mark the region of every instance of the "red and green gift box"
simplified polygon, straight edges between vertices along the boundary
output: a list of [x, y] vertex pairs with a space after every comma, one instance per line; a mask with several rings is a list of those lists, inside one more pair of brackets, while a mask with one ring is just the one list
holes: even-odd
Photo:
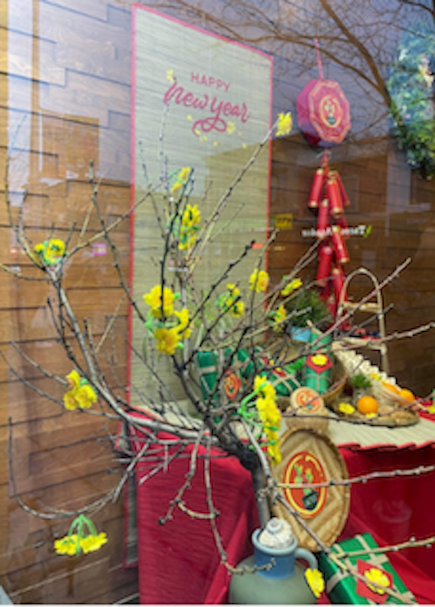
[[[344, 564], [350, 567], [368, 580], [367, 584], [353, 576], [349, 571], [340, 567], [323, 552], [319, 557], [319, 567], [325, 577], [326, 591], [331, 603], [346, 604], [403, 604], [410, 601], [415, 601], [414, 597], [397, 574], [390, 562], [386, 553], [376, 552], [378, 546], [370, 534], [366, 533], [335, 544], [331, 547], [332, 553]], [[403, 601], [370, 584], [370, 580], [394, 591], [402, 597]], [[367, 552], [371, 550], [375, 552]]]
[[256, 369], [251, 357], [246, 349], [240, 349], [234, 354], [232, 348], [226, 348], [221, 351], [213, 350], [197, 353], [195, 360], [203, 397], [206, 401], [214, 393], [213, 404], [217, 405], [219, 401], [219, 394], [215, 394], [219, 368], [225, 369], [222, 386], [228, 400], [234, 402], [244, 390], [246, 382], [253, 379], [254, 372], [272, 382], [275, 386], [277, 395], [285, 397], [289, 395], [301, 385], [296, 378], [296, 369], [294, 365], [289, 365], [281, 367], [277, 366], [266, 356], [261, 346], [255, 346]]

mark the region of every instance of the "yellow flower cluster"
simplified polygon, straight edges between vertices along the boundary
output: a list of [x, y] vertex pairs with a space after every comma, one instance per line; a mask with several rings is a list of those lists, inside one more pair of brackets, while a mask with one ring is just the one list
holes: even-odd
[[[155, 285], [151, 291], [143, 296], [144, 301], [150, 306], [152, 315], [156, 318], [162, 318], [162, 316], [168, 317], [174, 314], [174, 302], [175, 296], [171, 289], [164, 287], [163, 292], [163, 298], [162, 296], [162, 289], [161, 285]], [[162, 305], [162, 298], [164, 303]], [[162, 307], [163, 309], [163, 315], [162, 312]]]
[[340, 404], [339, 402], [338, 408], [340, 412], [345, 414], [348, 415], [355, 413], [356, 409], [350, 404], [345, 402], [341, 402]]
[[309, 586], [316, 598], [319, 598], [325, 588], [325, 584], [323, 576], [321, 572], [317, 569], [306, 568], [305, 573], [305, 577], [307, 582]]
[[285, 307], [281, 304], [278, 308], [274, 313], [273, 318], [274, 322], [276, 323], [273, 328], [274, 331], [278, 332], [282, 331], [283, 328], [282, 324], [285, 319], [286, 319], [287, 313]]
[[[390, 587], [390, 581], [387, 575], [386, 575], [380, 570], [374, 567], [369, 570], [364, 572], [364, 575], [368, 580], [386, 588]], [[374, 592], [381, 595], [386, 594], [384, 590], [370, 584], [367, 584], [368, 588]]]
[[35, 261], [39, 262], [41, 261], [45, 264], [49, 265], [53, 265], [59, 263], [65, 254], [65, 244], [62, 240], [58, 239], [51, 239], [45, 242], [36, 244], [34, 248], [35, 257]]
[[281, 295], [285, 297], [289, 295], [294, 291], [301, 287], [303, 283], [301, 279], [297, 278], [295, 278], [290, 281], [281, 291]]
[[263, 270], [259, 271], [256, 268], [252, 274], [251, 274], [249, 282], [250, 284], [250, 290], [254, 290], [258, 293], [263, 292], [267, 289], [269, 282], [269, 276], [267, 272]]
[[292, 117], [290, 112], [282, 112], [278, 114], [278, 118], [276, 128], [276, 136], [284, 136], [290, 133], [292, 126]]
[[241, 294], [239, 287], [238, 289], [235, 284], [229, 283], [228, 282], [227, 287], [228, 292], [220, 296], [218, 300], [218, 306], [223, 310], [228, 310], [234, 318], [238, 318], [242, 317], [244, 313], [245, 303], [239, 298]]
[[76, 534], [68, 535], [54, 542], [54, 548], [57, 554], [72, 556], [78, 555], [82, 552], [85, 554], [99, 550], [108, 541], [106, 533], [102, 532], [97, 535], [88, 535], [81, 538]]
[[178, 248], [181, 250], [191, 249], [196, 240], [196, 233], [198, 229], [198, 226], [201, 220], [201, 214], [196, 204], [195, 206], [187, 204], [182, 216], [181, 221], [180, 238]]
[[191, 169], [190, 167], [183, 167], [177, 176], [171, 188], [171, 194], [177, 195], [187, 182], [190, 175]]
[[63, 399], [66, 410], [74, 410], [78, 408], [85, 409], [89, 408], [97, 402], [97, 396], [93, 388], [88, 383], [86, 379], [80, 377], [79, 373], [75, 370], [72, 370], [66, 377], [70, 390], [64, 394]]
[[254, 390], [258, 391], [259, 396], [256, 400], [256, 405], [262, 425], [268, 441], [268, 452], [273, 464], [278, 464], [281, 460], [281, 455], [278, 442], [278, 431], [281, 421], [281, 414], [276, 404], [276, 391], [272, 384], [260, 376], [256, 376], [254, 382]]
[[[168, 327], [161, 323], [151, 324], [150, 328], [154, 337], [157, 342], [157, 347], [158, 351], [172, 356], [180, 345], [183, 339], [188, 339], [191, 334], [189, 312], [187, 308], [184, 308], [180, 311], [174, 310], [174, 304], [176, 296], [170, 288], [164, 287], [162, 296], [162, 290], [161, 285], [155, 285], [148, 294], [143, 295], [143, 299], [151, 307], [151, 314], [154, 319], [163, 320], [167, 321], [171, 324]], [[163, 316], [162, 313], [162, 304], [163, 306]]]

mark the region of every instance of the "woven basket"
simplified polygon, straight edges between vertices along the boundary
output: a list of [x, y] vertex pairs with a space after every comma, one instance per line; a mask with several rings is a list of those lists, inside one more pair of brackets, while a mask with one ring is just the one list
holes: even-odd
[[344, 367], [340, 361], [335, 357], [332, 378], [332, 389], [330, 389], [326, 392], [321, 395], [326, 405], [331, 408], [332, 403], [341, 395], [345, 386], [347, 377]]

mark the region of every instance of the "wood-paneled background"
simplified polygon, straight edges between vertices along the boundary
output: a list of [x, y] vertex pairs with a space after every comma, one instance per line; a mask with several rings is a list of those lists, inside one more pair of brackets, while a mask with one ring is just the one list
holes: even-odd
[[[116, 218], [128, 208], [130, 197], [131, 2], [118, 0], [4, 0], [0, 4], [0, 172], [4, 169], [9, 146], [11, 159], [9, 172], [12, 208], [15, 214], [24, 203], [23, 218], [35, 243], [46, 239], [54, 223], [54, 236], [65, 237], [73, 220], [80, 226], [90, 201], [88, 162], [92, 158], [100, 183], [100, 203], [107, 217]], [[111, 541], [96, 554], [74, 560], [54, 555], [53, 539], [66, 533], [67, 521], [37, 519], [24, 512], [13, 498], [8, 469], [8, 419], [13, 422], [13, 458], [18, 494], [30, 507], [76, 508], [104, 494], [120, 478], [108, 443], [93, 439], [100, 426], [89, 416], [66, 412], [24, 386], [0, 361], [0, 583], [16, 603], [111, 603], [137, 593], [137, 571], [122, 568], [123, 520], [122, 501], [105, 508], [94, 517], [99, 528], [106, 530]], [[349, 225], [373, 225], [370, 237], [349, 239], [350, 269], [365, 265], [383, 279], [409, 255], [414, 261], [400, 279], [385, 289], [385, 303], [394, 305], [387, 318], [388, 332], [405, 330], [435, 319], [435, 186], [410, 169], [391, 136], [381, 84], [362, 95], [360, 85], [366, 75], [370, 80], [375, 72], [344, 48], [323, 44], [326, 76], [339, 80], [352, 105], [353, 125], [346, 143], [332, 153], [332, 165], [340, 171], [352, 202], [347, 214]], [[310, 27], [332, 41], [337, 22], [324, 6], [339, 10], [347, 31], [361, 37], [357, 51], [379, 58], [378, 72], [385, 77], [388, 59], [380, 51], [391, 57], [397, 27], [384, 47], [369, 44], [374, 15], [356, 14], [352, 2], [248, 2], [251, 12], [243, 12], [244, 0], [233, 1], [231, 12], [224, 2], [154, 2], [157, 8], [236, 39], [245, 40], [275, 54], [274, 111], [295, 110], [296, 97], [305, 83], [318, 75]], [[42, 389], [55, 393], [53, 386], [13, 350], [9, 340], [17, 341], [25, 353], [63, 376], [71, 370], [56, 343], [46, 302], [48, 293], [43, 283], [28, 283], [0, 274], [0, 348], [17, 370]], [[270, 268], [274, 280], [286, 273], [312, 240], [301, 238], [301, 230], [315, 226], [314, 216], [306, 207], [311, 178], [320, 158], [318, 152], [310, 148], [296, 128], [289, 137], [273, 142], [272, 168], [271, 221], [280, 213], [293, 213], [293, 229], [280, 232], [270, 255]], [[111, 260], [86, 249], [66, 271], [66, 287], [80, 317], [90, 318], [95, 336], [100, 335], [121, 294]], [[434, 388], [435, 330], [409, 340], [393, 342], [389, 348], [392, 371], [401, 383], [424, 397]], [[0, 261], [28, 271], [26, 260], [7, 228], [5, 206], [0, 206]], [[117, 326], [118, 361], [115, 369], [119, 379], [125, 380], [126, 309]], [[122, 267], [128, 268], [128, 225], [115, 236]], [[395, 19], [402, 27], [419, 14], [417, 7]], [[309, 20], [289, 6], [309, 6], [312, 14]], [[261, 10], [283, 27], [273, 29]], [[95, 232], [99, 226], [93, 215], [88, 229]], [[362, 295], [364, 284], [356, 285], [355, 299]], [[300, 38], [289, 35], [300, 28]], [[313, 277], [315, 265], [306, 272]]]

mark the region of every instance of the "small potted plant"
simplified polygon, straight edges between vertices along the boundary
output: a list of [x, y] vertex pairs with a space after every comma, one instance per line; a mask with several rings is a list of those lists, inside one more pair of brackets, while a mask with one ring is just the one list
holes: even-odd
[[367, 376], [362, 373], [358, 373], [350, 377], [350, 382], [352, 386], [354, 398], [355, 402], [369, 390], [372, 386], [372, 382]]
[[311, 331], [308, 321], [311, 321], [312, 325], [321, 331], [326, 328], [331, 324], [332, 320], [328, 307], [321, 298], [318, 292], [315, 288], [302, 289], [288, 301], [284, 303], [288, 314], [292, 316], [289, 319], [289, 331], [292, 338], [296, 341], [307, 343], [309, 342]]

